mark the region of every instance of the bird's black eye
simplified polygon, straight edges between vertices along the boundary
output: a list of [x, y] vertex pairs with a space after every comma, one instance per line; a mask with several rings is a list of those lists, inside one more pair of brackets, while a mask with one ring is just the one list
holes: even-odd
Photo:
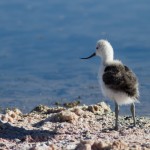
[[98, 49], [98, 46], [95, 48]]

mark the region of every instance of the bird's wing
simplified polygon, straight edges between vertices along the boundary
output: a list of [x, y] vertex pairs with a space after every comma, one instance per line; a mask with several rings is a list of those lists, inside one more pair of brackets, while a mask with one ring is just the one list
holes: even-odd
[[137, 93], [137, 83], [138, 85], [137, 79], [135, 75], [127, 66], [124, 66], [120, 64], [118, 65], [110, 65], [105, 68], [103, 76], [103, 80], [106, 85], [110, 88], [118, 91], [122, 91], [127, 93], [127, 94], [131, 96], [135, 96]]

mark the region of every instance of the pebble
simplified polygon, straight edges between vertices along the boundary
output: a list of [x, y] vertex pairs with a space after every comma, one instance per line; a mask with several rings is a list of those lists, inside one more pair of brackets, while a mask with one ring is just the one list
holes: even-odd
[[69, 143], [68, 145], [64, 147], [64, 149], [69, 150], [74, 150], [76, 147], [77, 146], [76, 143]]
[[17, 143], [21, 142], [21, 140], [16, 138], [14, 141]]
[[3, 147], [7, 145], [3, 143], [0, 143], [0, 147]]
[[142, 144], [142, 147], [146, 147], [146, 148], [150, 149], [150, 142]]

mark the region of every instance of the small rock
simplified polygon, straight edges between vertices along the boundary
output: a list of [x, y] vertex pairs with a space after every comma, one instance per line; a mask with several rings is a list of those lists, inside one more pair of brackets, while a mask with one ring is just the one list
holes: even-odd
[[51, 144], [50, 146], [49, 144], [49, 149], [47, 150], [58, 150], [57, 146], [53, 144]]
[[122, 149], [128, 150], [129, 149], [127, 144], [124, 142], [120, 140], [116, 141], [115, 140], [112, 144], [112, 149], [115, 150], [124, 150]]
[[100, 108], [96, 105], [92, 105], [94, 106], [89, 106], [88, 109], [90, 111], [94, 113], [94, 114], [97, 113], [98, 113], [99, 109]]
[[23, 113], [17, 108], [15, 108], [14, 111], [15, 114], [20, 115]]
[[22, 140], [18, 139], [13, 140], [17, 143], [22, 142], [20, 141]]
[[62, 104], [67, 108], [71, 108], [79, 105], [80, 103], [80, 101], [73, 101], [75, 102], [70, 102]]
[[65, 148], [65, 149], [70, 150], [74, 150], [76, 148], [76, 144], [68, 144]]
[[91, 150], [91, 145], [89, 144], [84, 144], [80, 143], [75, 149], [76, 150]]
[[99, 103], [96, 105], [92, 105], [88, 106], [88, 110], [94, 113], [95, 114], [103, 114], [107, 112], [110, 112], [112, 110], [110, 108], [106, 103], [102, 102], [100, 103]]
[[44, 112], [47, 114], [56, 113], [58, 113], [65, 110], [65, 108], [63, 107], [57, 107], [55, 108], [50, 108], [46, 111], [48, 112]]
[[32, 137], [30, 136], [32, 135], [28, 135], [24, 137], [20, 140], [22, 141], [25, 142], [23, 141], [28, 142], [33, 142], [34, 141]]
[[0, 143], [0, 147], [5, 147], [6, 145], [4, 143]]
[[104, 102], [99, 102], [101, 103], [96, 104], [100, 106], [104, 109], [104, 112], [111, 112], [111, 110], [109, 106]]
[[74, 108], [73, 111], [76, 115], [81, 116], [84, 112], [82, 109], [78, 108]]
[[64, 111], [63, 111], [56, 115], [55, 118], [56, 116], [55, 121], [65, 122], [65, 121], [70, 123], [74, 123], [72, 122], [77, 121], [78, 117], [75, 113], [68, 110]]
[[36, 107], [30, 112], [33, 113], [31, 112], [43, 113], [48, 112], [46, 111], [50, 108], [49, 107], [42, 105], [40, 105]]
[[83, 144], [88, 144], [93, 145], [94, 141], [92, 140], [84, 140], [80, 142]]
[[16, 113], [15, 115], [14, 111], [10, 110], [6, 113], [12, 118], [16, 118]]
[[8, 122], [13, 123], [14, 121], [14, 119], [10, 117], [8, 117]]
[[142, 144], [142, 147], [146, 147], [146, 148], [150, 149], [150, 142], [148, 143], [149, 142]]
[[1, 118], [1, 120], [7, 122], [8, 121], [8, 117], [4, 115], [2, 115]]
[[94, 142], [94, 144], [92, 146], [92, 150], [103, 150], [110, 149], [110, 145], [102, 141], [98, 141]]
[[38, 143], [29, 150], [57, 150], [55, 149], [54, 149], [50, 146], [48, 146], [44, 143], [40, 143], [42, 144]]

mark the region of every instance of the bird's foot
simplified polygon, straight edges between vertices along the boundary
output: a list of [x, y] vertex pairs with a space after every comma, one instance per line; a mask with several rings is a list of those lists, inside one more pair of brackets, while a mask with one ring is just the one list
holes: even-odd
[[132, 128], [135, 128], [136, 126], [136, 124], [131, 125], [128, 127]]
[[114, 130], [118, 131], [119, 128], [117, 124], [114, 128]]

